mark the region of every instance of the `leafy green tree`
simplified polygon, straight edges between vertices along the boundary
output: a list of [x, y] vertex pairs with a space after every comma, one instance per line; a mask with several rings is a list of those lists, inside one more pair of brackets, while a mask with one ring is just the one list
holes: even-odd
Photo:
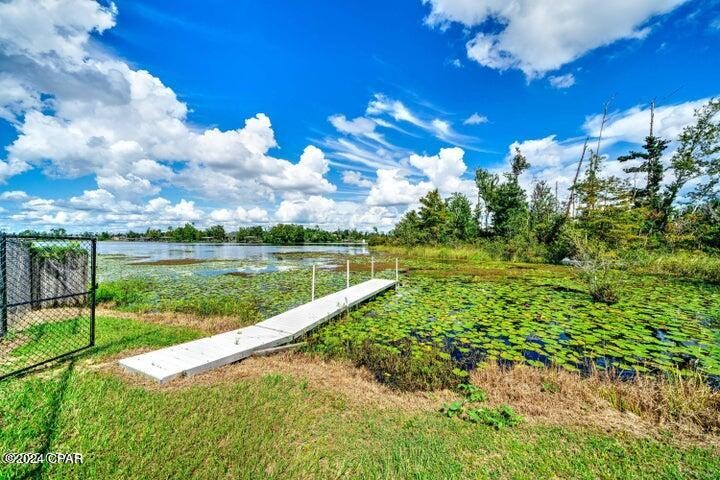
[[505, 173], [506, 181], [500, 184], [496, 184], [494, 188], [493, 201], [490, 206], [493, 219], [493, 229], [496, 234], [507, 239], [519, 236], [524, 236], [528, 233], [529, 221], [529, 210], [525, 192], [519, 184], [519, 176], [531, 166], [520, 150], [516, 147], [516, 152], [512, 160], [510, 173]]
[[145, 237], [146, 239], [152, 241], [158, 241], [162, 238], [163, 234], [163, 232], [159, 229], [155, 229], [149, 228], [146, 230]]
[[535, 235], [538, 241], [542, 243], [547, 243], [551, 241], [558, 227], [558, 223], [562, 220], [563, 216], [559, 213], [559, 206], [556, 198], [552, 193], [550, 186], [544, 180], [535, 183], [533, 191], [530, 198], [529, 217], [529, 225], [530, 229]]
[[205, 236], [210, 238], [213, 242], [224, 242], [227, 236], [224, 227], [221, 225], [215, 225], [208, 228], [205, 233]]
[[717, 178], [720, 171], [720, 121], [717, 116], [720, 112], [720, 100], [713, 99], [695, 111], [695, 123], [685, 127], [678, 138], [678, 147], [671, 160], [671, 167], [673, 174], [673, 179], [664, 190], [659, 225], [664, 230], [667, 226], [673, 213], [673, 207], [678, 195], [688, 182], [706, 174], [706, 181], [700, 183], [690, 195], [692, 201], [701, 203], [708, 192], [712, 192], [717, 184]]
[[305, 239], [304, 234], [304, 228], [302, 225], [288, 224], [277, 224], [268, 230], [265, 234], [263, 239], [265, 242], [277, 245], [288, 244], [299, 244], [304, 243]]
[[450, 236], [457, 241], [467, 242], [473, 239], [477, 234], [477, 225], [473, 215], [471, 203], [466, 196], [460, 193], [453, 193], [447, 201], [446, 206], [448, 214], [448, 231]]
[[607, 185], [602, 179], [600, 173], [601, 169], [602, 157], [591, 151], [589, 160], [583, 180], [574, 186], [574, 191], [580, 203], [580, 211], [589, 214], [596, 209], [599, 203], [605, 199], [603, 193]]
[[403, 245], [412, 246], [420, 243], [420, 233], [419, 228], [420, 220], [415, 210], [411, 210], [406, 213], [396, 225], [391, 232], [390, 235], [396, 243]]
[[[497, 196], [497, 187], [499, 180], [498, 176], [485, 169], [480, 168], [475, 171], [475, 181], [478, 191], [478, 205], [476, 211], [476, 216], [478, 223], [485, 231], [489, 231], [492, 212], [494, 210]], [[482, 207], [480, 204], [482, 201]]]
[[195, 242], [200, 240], [202, 236], [202, 232], [196, 228], [193, 224], [187, 223], [183, 226], [175, 229], [169, 232], [171, 239], [176, 242], [186, 243], [189, 242]]
[[426, 243], [435, 244], [443, 244], [447, 239], [447, 228], [449, 215], [446, 206], [437, 189], [433, 189], [420, 199], [421, 206], [418, 213], [419, 219], [419, 228], [421, 237]]
[[239, 228], [235, 235], [236, 241], [242, 243], [258, 243], [263, 241], [264, 232], [262, 226], [252, 226], [248, 227], [243, 227]]
[[506, 238], [510, 238], [524, 235], [528, 233], [529, 211], [525, 193], [517, 181], [510, 180], [497, 186], [497, 195], [495, 202], [493, 213], [493, 229], [496, 235]]

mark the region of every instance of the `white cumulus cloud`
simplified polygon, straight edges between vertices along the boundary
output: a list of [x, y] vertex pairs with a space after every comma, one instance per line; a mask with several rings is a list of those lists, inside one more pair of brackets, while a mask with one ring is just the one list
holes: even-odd
[[[640, 39], [647, 36], [651, 28], [651, 20], [656, 16], [668, 13], [687, 0], [609, 0], [602, 2], [586, 0], [422, 0], [432, 8], [425, 21], [431, 26], [446, 27], [455, 21], [469, 28], [481, 27], [466, 45], [468, 58], [490, 68], [504, 70], [512, 68], [522, 70], [528, 78], [543, 76], [547, 72], [555, 70], [592, 50], [625, 39]], [[498, 24], [498, 29], [488, 30], [483, 28], [489, 21]]]

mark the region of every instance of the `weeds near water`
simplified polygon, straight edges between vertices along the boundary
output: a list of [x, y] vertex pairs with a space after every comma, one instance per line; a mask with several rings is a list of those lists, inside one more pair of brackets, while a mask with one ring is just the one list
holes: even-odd
[[634, 260], [635, 269], [647, 272], [661, 274], [670, 274], [682, 277], [705, 281], [711, 283], [720, 284], [720, 258], [701, 252], [676, 252], [676, 253], [656, 255], [645, 255], [641, 258]]
[[349, 357], [359, 366], [367, 367], [378, 381], [400, 390], [435, 390], [447, 388], [456, 388], [468, 373], [458, 369], [453, 361], [436, 348], [413, 345], [409, 342], [402, 342], [399, 347], [376, 344], [368, 341], [348, 348]]
[[457, 418], [474, 423], [486, 425], [498, 429], [515, 426], [522, 421], [522, 417], [515, 412], [510, 406], [504, 404], [493, 407], [486, 407], [479, 405], [487, 400], [487, 395], [485, 391], [474, 385], [466, 383], [458, 386], [458, 388], [465, 397], [445, 405], [441, 409], [441, 413], [448, 418]]
[[687, 423], [696, 425], [707, 433], [720, 433], [720, 392], [714, 391], [708, 384], [706, 379], [699, 372], [691, 373], [676, 372], [657, 377], [639, 376], [629, 382], [607, 379], [598, 388], [600, 395], [618, 410], [650, 418], [657, 423]]

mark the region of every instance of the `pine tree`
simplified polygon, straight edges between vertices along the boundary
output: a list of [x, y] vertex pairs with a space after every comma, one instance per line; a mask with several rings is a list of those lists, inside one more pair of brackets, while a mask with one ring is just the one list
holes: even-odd
[[511, 175], [516, 182], [520, 175], [526, 170], [530, 167], [530, 165], [525, 157], [522, 153], [518, 146], [515, 149], [515, 154], [512, 160], [511, 167]]
[[646, 184], [644, 188], [634, 190], [633, 195], [635, 202], [638, 206], [644, 206], [649, 208], [654, 212], [660, 212], [662, 205], [662, 199], [660, 193], [664, 175], [664, 167], [662, 163], [662, 156], [670, 141], [653, 135], [654, 111], [654, 101], [651, 105], [651, 112], [650, 131], [649, 135], [645, 138], [645, 142], [642, 147], [644, 151], [631, 151], [629, 154], [618, 157], [618, 161], [625, 162], [636, 160], [642, 160], [638, 165], [631, 166], [624, 169], [625, 173], [642, 173], [646, 175]]

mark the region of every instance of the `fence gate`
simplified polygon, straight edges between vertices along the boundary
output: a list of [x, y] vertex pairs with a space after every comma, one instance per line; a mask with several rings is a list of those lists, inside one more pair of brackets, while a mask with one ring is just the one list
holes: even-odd
[[68, 356], [94, 345], [95, 327], [95, 300], [96, 242], [95, 238], [71, 237], [19, 236], [0, 234], [0, 380], [45, 363]]

